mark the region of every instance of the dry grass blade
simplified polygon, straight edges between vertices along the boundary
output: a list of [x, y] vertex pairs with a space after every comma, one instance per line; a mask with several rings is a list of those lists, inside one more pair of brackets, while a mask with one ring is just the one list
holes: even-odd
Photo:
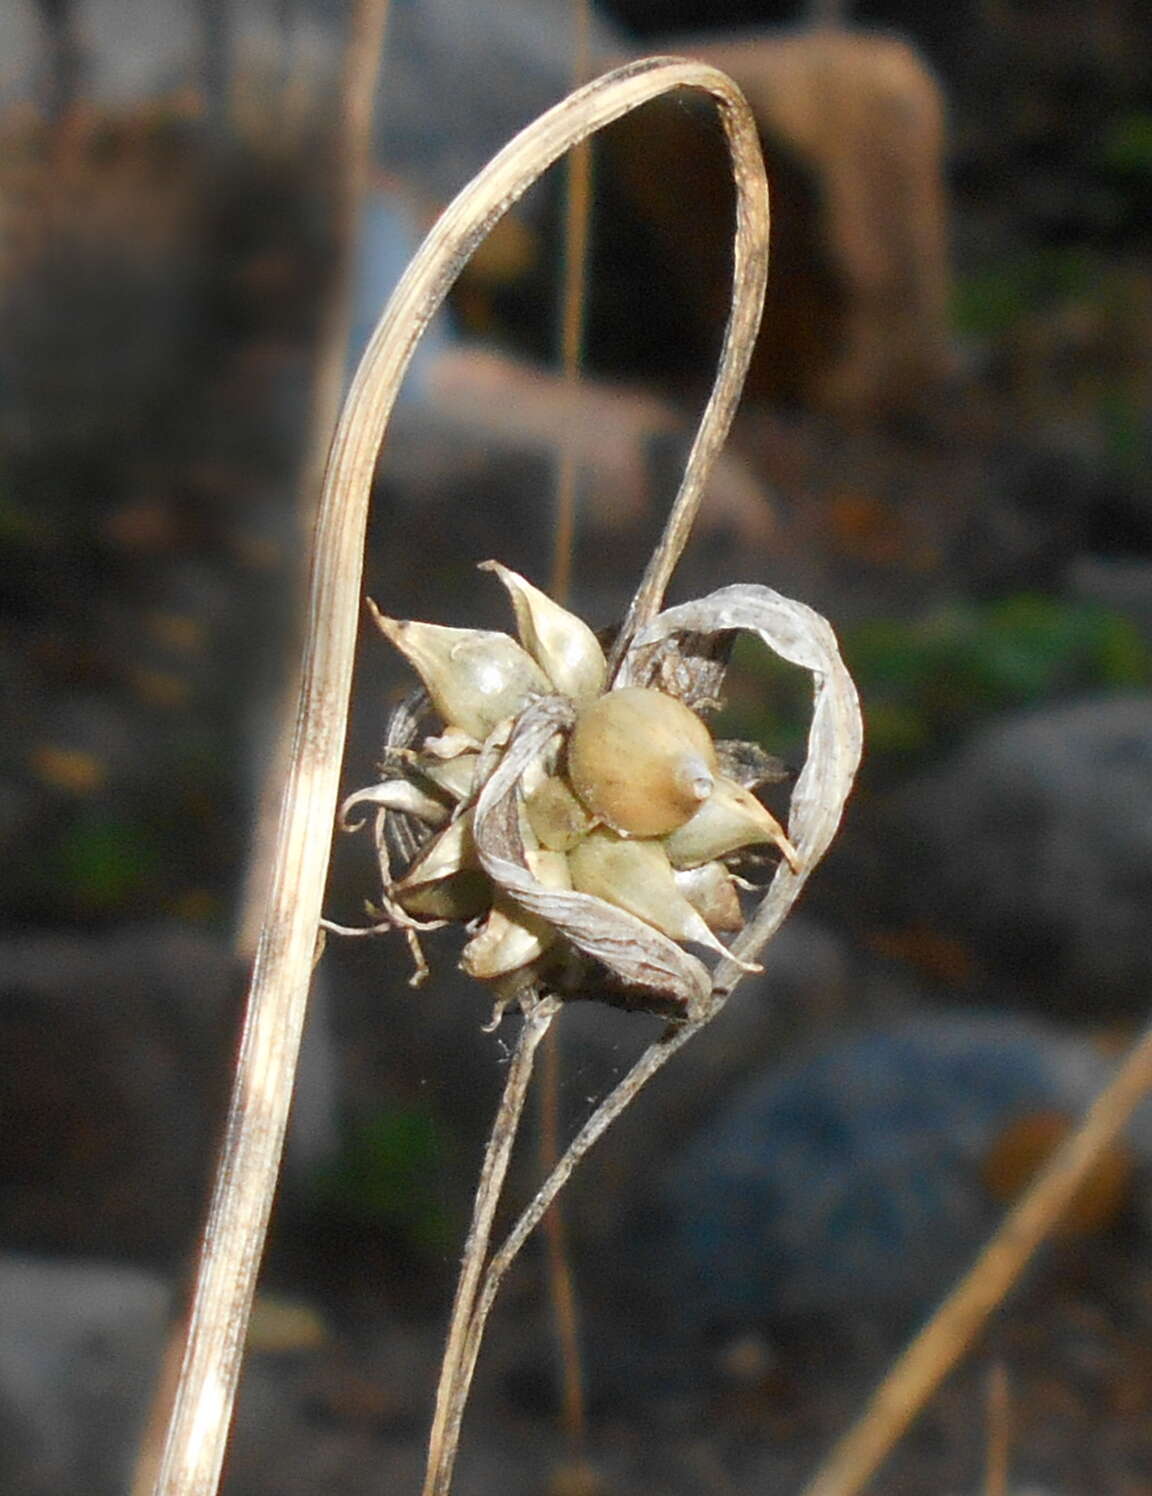
[[737, 291], [716, 381], [675, 508], [669, 541], [654, 560], [632, 623], [653, 613], [695, 512], [707, 469], [728, 431], [757, 327], [767, 258], [767, 198], [755, 127], [740, 93], [725, 75], [704, 64], [658, 57], [633, 64], [580, 89], [517, 136], [448, 206], [396, 289], [357, 372], [334, 439], [319, 508], [300, 699], [275, 848], [266, 913], [256, 956], [224, 1145], [206, 1231], [180, 1383], [156, 1491], [164, 1496], [211, 1496], [218, 1484], [256, 1277], [278, 1173], [319, 922], [337, 797], [360, 607], [364, 536], [375, 460], [404, 373], [421, 336], [469, 255], [510, 205], [571, 145], [645, 102], [680, 86], [701, 89], [716, 99], [730, 146], [738, 194], [735, 269]]
[[1116, 1141], [1136, 1107], [1152, 1088], [1152, 1030], [1149, 1026], [1087, 1113], [1079, 1127], [1060, 1147], [983, 1250], [974, 1265], [891, 1368], [860, 1419], [839, 1442], [802, 1496], [853, 1496], [862, 1489], [1009, 1292], [1040, 1245], [1046, 1239], [1107, 1149]]

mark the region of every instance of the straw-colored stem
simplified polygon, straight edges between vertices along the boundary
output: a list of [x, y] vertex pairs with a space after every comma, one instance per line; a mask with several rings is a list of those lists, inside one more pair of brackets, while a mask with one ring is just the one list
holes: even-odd
[[[737, 192], [736, 293], [717, 376], [675, 511], [675, 555], [685, 539], [684, 513], [695, 508], [709, 463], [726, 436], [759, 314], [767, 257], [767, 193], [754, 122], [739, 90], [726, 75], [705, 64], [658, 57], [630, 64], [576, 92], [522, 131], [449, 205], [417, 253], [387, 306], [355, 377], [333, 442], [318, 514], [306, 642], [291, 761], [281, 807], [264, 923], [257, 948], [226, 1133], [202, 1250], [181, 1377], [156, 1491], [158, 1496], [212, 1496], [218, 1484], [256, 1278], [280, 1162], [325, 883], [346, 727], [358, 621], [367, 512], [376, 456], [404, 373], [421, 336], [469, 256], [506, 209], [571, 145], [646, 102], [677, 87], [701, 88], [716, 99], [732, 153]], [[649, 578], [645, 587], [646, 608], [664, 583]]]
[[557, 998], [545, 998], [526, 1016], [510, 1063], [501, 1102], [490, 1133], [474, 1201], [472, 1222], [464, 1249], [439, 1384], [424, 1487], [424, 1496], [442, 1496], [449, 1488], [474, 1362], [466, 1360], [465, 1353], [479, 1282], [488, 1253], [492, 1224], [524, 1107], [536, 1050], [561, 1006]]
[[1009, 1481], [1012, 1413], [1011, 1404], [1011, 1391], [1007, 1369], [1002, 1361], [997, 1361], [989, 1369], [986, 1388], [986, 1442], [983, 1496], [1009, 1496]]
[[[589, 236], [592, 196], [592, 142], [584, 140], [571, 150], [567, 162], [560, 330], [561, 360], [569, 410], [574, 412], [583, 370], [587, 293]], [[564, 1213], [558, 1202], [544, 1222], [546, 1272], [561, 1393], [561, 1422], [570, 1456], [581, 1458], [586, 1444], [587, 1417], [576, 1286]], [[576, 536], [580, 433], [577, 421], [568, 419], [560, 439], [555, 483], [553, 548], [549, 590], [554, 600], [565, 607], [569, 601]], [[557, 1027], [552, 1027], [544, 1043], [540, 1066], [538, 1160], [545, 1176], [560, 1156], [559, 1131], [561, 1060]], [[569, 0], [574, 86], [585, 84], [589, 76], [590, 0]]]
[[1152, 1088], [1152, 1025], [1139, 1040], [1074, 1132], [1060, 1147], [948, 1297], [891, 1368], [860, 1419], [837, 1444], [802, 1496], [853, 1496], [862, 1489], [1009, 1292], [1106, 1151], [1118, 1138], [1135, 1108]]

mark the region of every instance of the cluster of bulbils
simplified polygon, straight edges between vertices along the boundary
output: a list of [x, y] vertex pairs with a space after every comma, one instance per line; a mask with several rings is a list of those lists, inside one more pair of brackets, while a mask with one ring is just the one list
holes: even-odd
[[[772, 843], [795, 870], [797, 855], [783, 828], [751, 791], [774, 776], [775, 761], [752, 745], [716, 742], [701, 717], [667, 688], [676, 673], [665, 668], [661, 684], [630, 684], [626, 667], [611, 686], [604, 650], [589, 627], [509, 568], [486, 562], [507, 588], [515, 610], [520, 643], [507, 634], [392, 620], [372, 608], [378, 626], [421, 676], [425, 692], [393, 714], [380, 782], [350, 797], [341, 811], [345, 826], [354, 807], [375, 804], [382, 883], [379, 922], [413, 932], [449, 922], [464, 922], [471, 934], [460, 961], [465, 972], [494, 984], [501, 1002], [541, 990], [600, 996], [627, 1004], [680, 1012], [707, 989], [702, 966], [677, 948], [692, 944], [728, 956], [717, 935], [743, 928], [734, 863], [750, 848]], [[441, 731], [421, 737], [422, 713], [430, 706], [442, 721]]]

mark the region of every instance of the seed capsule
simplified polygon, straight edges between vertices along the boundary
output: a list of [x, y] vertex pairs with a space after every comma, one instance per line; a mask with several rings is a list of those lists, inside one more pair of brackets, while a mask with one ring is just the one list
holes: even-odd
[[491, 883], [480, 869], [463, 869], [437, 881], [411, 887], [407, 886], [394, 890], [397, 900], [406, 912], [420, 919], [454, 921], [468, 921], [480, 915], [489, 907], [491, 899]]
[[675, 940], [697, 943], [723, 954], [729, 954], [713, 934], [703, 918], [678, 889], [674, 873], [661, 844], [655, 840], [625, 839], [604, 828], [594, 830], [567, 856], [573, 889], [594, 895], [629, 912]]
[[734, 781], [722, 776], [717, 776], [712, 794], [691, 819], [670, 834], [663, 842], [672, 865], [679, 869], [696, 867], [743, 847], [770, 841], [779, 847], [794, 872], [798, 871], [798, 854], [781, 826], [766, 808], [748, 791]]
[[711, 737], [703, 721], [675, 698], [645, 687], [624, 687], [597, 698], [580, 712], [568, 744], [568, 772], [572, 785], [589, 810], [617, 832], [642, 837], [664, 836], [689, 820], [713, 791], [715, 754]]
[[495, 572], [509, 592], [515, 612], [520, 642], [545, 672], [558, 692], [576, 699], [594, 696], [603, 690], [607, 672], [605, 657], [594, 633], [582, 620], [559, 605], [516, 572], [492, 560], [481, 563], [481, 569]]
[[483, 740], [499, 722], [523, 709], [533, 695], [548, 694], [552, 689], [547, 678], [527, 653], [510, 636], [494, 631], [449, 628], [420, 622], [394, 620], [383, 615], [372, 605], [373, 617], [382, 631], [419, 672], [437, 711], [446, 723], [459, 727], [476, 739]]
[[427, 754], [416, 762], [419, 771], [441, 789], [458, 801], [463, 802], [469, 800], [476, 790], [477, 771], [479, 762], [479, 753], [466, 752], [447, 759], [439, 759]]

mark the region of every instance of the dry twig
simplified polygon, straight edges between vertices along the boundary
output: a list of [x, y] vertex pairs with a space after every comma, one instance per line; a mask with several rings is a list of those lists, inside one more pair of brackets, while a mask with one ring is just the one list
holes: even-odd
[[1148, 1027], [1077, 1128], [1059, 1148], [950, 1295], [890, 1369], [861, 1418], [837, 1444], [802, 1496], [853, 1496], [862, 1489], [1010, 1291], [1040, 1245], [1048, 1237], [1104, 1153], [1114, 1144], [1137, 1106], [1152, 1089], [1152, 1026]]

